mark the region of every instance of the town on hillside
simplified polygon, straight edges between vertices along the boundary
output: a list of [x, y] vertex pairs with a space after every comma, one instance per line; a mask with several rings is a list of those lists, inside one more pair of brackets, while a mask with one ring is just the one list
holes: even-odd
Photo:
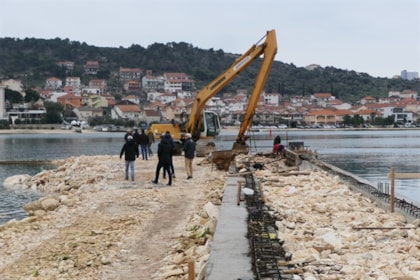
[[[181, 115], [190, 113], [197, 90], [193, 80], [185, 73], [166, 73], [154, 76], [151, 69], [143, 73], [140, 68], [130, 68], [120, 67], [118, 76], [122, 88], [118, 89], [123, 95], [115, 95], [115, 89], [107, 86], [107, 80], [97, 78], [89, 80], [88, 84], [82, 84], [80, 77], [67, 76], [64, 80], [54, 77], [46, 78], [44, 88], [32, 89], [31, 94], [36, 91], [35, 98], [28, 98], [28, 92], [25, 85], [16, 79], [2, 80], [0, 86], [0, 120], [7, 124], [3, 128], [26, 124], [60, 123], [69, 124], [83, 124], [91, 127], [100, 125], [117, 124], [124, 127], [147, 126], [153, 123], [160, 123], [180, 120]], [[281, 92], [262, 92], [256, 110], [253, 120], [254, 127], [285, 128], [303, 128], [372, 127], [414, 127], [420, 124], [420, 99], [417, 92], [409, 89], [401, 91], [389, 91], [386, 97], [378, 99], [367, 95], [353, 104], [341, 101], [329, 92], [321, 92], [306, 96], [299, 95], [284, 97]], [[225, 126], [236, 126], [240, 124], [248, 105], [249, 93], [244, 90], [238, 90], [234, 92], [221, 92], [208, 101], [205, 109], [216, 112]], [[99, 61], [87, 61], [84, 67], [86, 75], [95, 75], [99, 69]], [[69, 61], [62, 61], [57, 63], [71, 73], [75, 63]], [[57, 117], [53, 117], [51, 110], [55, 110]], [[17, 98], [9, 99], [13, 92]]]

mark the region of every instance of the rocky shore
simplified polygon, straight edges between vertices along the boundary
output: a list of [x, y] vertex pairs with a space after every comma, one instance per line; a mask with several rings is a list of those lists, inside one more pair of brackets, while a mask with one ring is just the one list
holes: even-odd
[[57, 169], [44, 171], [32, 177], [25, 175], [12, 176], [3, 183], [7, 188], [30, 188], [39, 190], [45, 193], [45, 197], [24, 206], [30, 217], [20, 221], [12, 220], [0, 227], [0, 279], [172, 279], [183, 279], [188, 272], [187, 267], [190, 260], [197, 262], [197, 270], [200, 263], [209, 255], [209, 240], [216, 224], [217, 206], [221, 202], [224, 180], [224, 172], [214, 170], [206, 160], [195, 159], [194, 164], [194, 179], [186, 180], [183, 157], [174, 157], [176, 177], [171, 187], [166, 187], [166, 179], [157, 185], [150, 182], [153, 178], [157, 161], [156, 155], [148, 160], [136, 160], [136, 181], [125, 181], [123, 171], [124, 161], [117, 156], [81, 156], [55, 162]]
[[[29, 216], [21, 221], [12, 221], [0, 226], [0, 279], [188, 279], [188, 265], [194, 264], [197, 279], [201, 279], [211, 250], [211, 242], [217, 224], [218, 208], [222, 199], [226, 172], [216, 170], [205, 158], [194, 159], [194, 175], [192, 180], [186, 180], [183, 157], [174, 157], [176, 176], [172, 187], [167, 187], [162, 179], [158, 185], [152, 184], [157, 160], [155, 156], [147, 161], [136, 160], [136, 181], [124, 181], [123, 161], [116, 156], [81, 156], [55, 162], [57, 169], [44, 171], [32, 177], [23, 175], [8, 178], [4, 185], [10, 188], [33, 188], [45, 193], [44, 197], [25, 206]], [[265, 162], [265, 169], [253, 172], [261, 183], [262, 194], [271, 213], [276, 219], [277, 235], [284, 243], [285, 250], [293, 256], [289, 263], [296, 268], [296, 279], [420, 279], [420, 220], [408, 224], [402, 215], [387, 212], [368, 199], [357, 193], [352, 192], [346, 184], [337, 177], [321, 171], [298, 173], [289, 172], [283, 162], [256, 156], [237, 156], [236, 165], [244, 172], [248, 172], [244, 167], [244, 162]]]

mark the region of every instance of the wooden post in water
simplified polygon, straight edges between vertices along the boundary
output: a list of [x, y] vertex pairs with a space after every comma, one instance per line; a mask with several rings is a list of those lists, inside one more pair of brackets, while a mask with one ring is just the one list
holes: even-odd
[[393, 167], [392, 166], [390, 174], [391, 184], [391, 185], [390, 204], [391, 210], [390, 210], [392, 214], [394, 211], [394, 206], [395, 188], [395, 168]]
[[394, 208], [395, 192], [395, 179], [420, 179], [420, 173], [395, 173], [395, 169], [396, 168], [392, 167], [390, 173], [388, 174], [388, 178], [390, 178], [391, 182], [391, 192], [390, 196], [391, 212], [394, 212]]

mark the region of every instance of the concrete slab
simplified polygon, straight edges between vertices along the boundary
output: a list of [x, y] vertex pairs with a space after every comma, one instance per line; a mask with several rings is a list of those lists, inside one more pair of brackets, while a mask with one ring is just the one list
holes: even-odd
[[211, 252], [207, 266], [205, 280], [222, 280], [255, 279], [252, 270], [251, 256], [248, 256], [249, 250], [249, 243], [247, 237], [247, 220], [248, 214], [245, 203], [242, 201], [239, 206], [237, 204], [238, 180], [243, 180], [243, 177], [228, 177], [225, 183], [225, 189], [215, 234], [211, 247]]

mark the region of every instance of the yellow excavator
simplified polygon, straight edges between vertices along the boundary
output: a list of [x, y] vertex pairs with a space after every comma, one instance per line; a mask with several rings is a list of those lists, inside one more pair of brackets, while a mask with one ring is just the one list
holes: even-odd
[[[258, 101], [266, 82], [277, 51], [277, 42], [275, 30], [266, 31], [266, 35], [262, 38], [247, 51], [234, 61], [235, 62], [220, 75], [197, 93], [194, 100], [190, 114], [186, 117], [186, 121], [181, 120], [181, 123], [174, 122], [166, 124], [152, 124], [149, 130], [158, 138], [168, 130], [174, 139], [182, 141], [184, 133], [190, 133], [194, 141], [197, 141], [197, 148], [196, 152], [197, 156], [203, 156], [209, 152], [213, 152], [215, 147], [214, 139], [220, 132], [220, 121], [219, 116], [213, 112], [204, 110], [207, 101], [215, 95], [253, 62], [263, 54], [263, 57], [245, 113], [239, 129], [237, 137], [232, 149], [233, 154], [248, 152], [248, 147], [246, 143], [248, 137], [244, 134], [251, 128], [253, 118]], [[176, 145], [181, 149], [182, 145], [180, 142], [176, 141]], [[219, 153], [220, 160], [222, 161], [224, 156], [223, 153]], [[224, 160], [230, 161], [228, 158]]]

